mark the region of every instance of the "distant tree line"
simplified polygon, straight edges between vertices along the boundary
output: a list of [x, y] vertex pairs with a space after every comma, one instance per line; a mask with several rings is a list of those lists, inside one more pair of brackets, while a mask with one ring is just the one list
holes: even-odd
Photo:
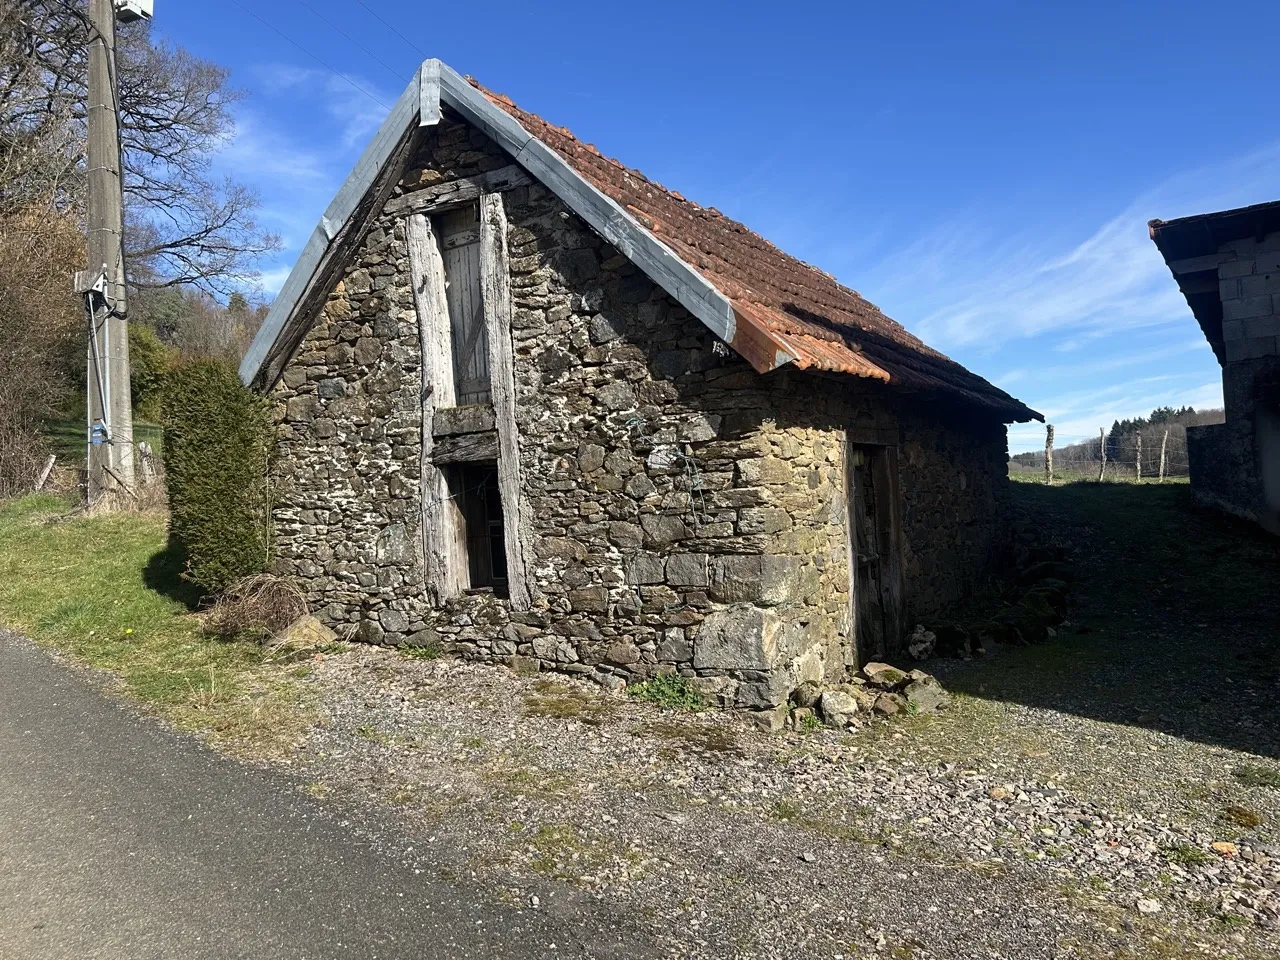
[[[1114, 421], [1105, 436], [1054, 448], [1055, 473], [1090, 473], [1096, 476], [1101, 464], [1101, 454], [1105, 443], [1106, 459], [1117, 471], [1117, 476], [1137, 476], [1139, 437], [1142, 449], [1142, 477], [1154, 477], [1159, 475], [1161, 449], [1167, 430], [1166, 476], [1185, 476], [1189, 474], [1186, 435], [1187, 427], [1224, 422], [1224, 412], [1220, 409], [1197, 410], [1189, 405], [1177, 408], [1167, 406], [1153, 410], [1149, 416]], [[1021, 471], [1043, 470], [1045, 460], [1043, 451], [1030, 451], [1011, 456], [1011, 469]]]

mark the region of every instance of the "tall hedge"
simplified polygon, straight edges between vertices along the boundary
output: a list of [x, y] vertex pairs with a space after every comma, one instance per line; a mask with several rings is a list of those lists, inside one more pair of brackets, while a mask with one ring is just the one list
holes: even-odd
[[163, 455], [171, 514], [170, 537], [185, 554], [188, 578], [210, 594], [220, 592], [237, 579], [267, 570], [271, 550], [269, 469], [274, 447], [274, 433], [267, 401], [243, 385], [235, 369], [222, 360], [204, 359], [183, 363], [168, 373], [163, 405], [164, 444]]

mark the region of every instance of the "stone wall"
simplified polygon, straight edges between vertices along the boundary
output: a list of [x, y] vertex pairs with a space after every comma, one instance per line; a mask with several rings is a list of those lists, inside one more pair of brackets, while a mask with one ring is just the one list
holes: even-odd
[[[964, 597], [983, 580], [997, 547], [1007, 485], [1004, 426], [947, 415], [948, 405], [912, 406], [884, 387], [784, 370], [763, 378], [538, 184], [504, 194], [509, 224], [518, 423], [533, 610], [518, 614], [490, 594], [462, 596], [435, 610], [425, 603], [418, 529], [419, 377], [417, 337], [403, 228], [391, 217], [377, 224], [275, 391], [280, 424], [279, 567], [302, 581], [318, 614], [345, 634], [374, 642], [438, 642], [463, 656], [495, 660], [521, 657], [551, 669], [590, 674], [604, 684], [674, 671], [691, 677], [725, 705], [770, 709], [803, 680], [838, 681], [852, 664], [844, 460], [846, 429], [855, 441], [891, 445], [898, 455], [905, 600], [908, 618], [927, 617]], [[503, 166], [512, 160], [479, 133], [448, 117], [428, 135], [404, 190]]]

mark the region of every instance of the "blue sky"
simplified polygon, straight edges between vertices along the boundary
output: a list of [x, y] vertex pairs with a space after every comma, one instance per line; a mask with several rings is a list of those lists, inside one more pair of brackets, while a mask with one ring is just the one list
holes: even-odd
[[[789, 252], [834, 274], [933, 345], [1048, 415], [1062, 444], [1095, 435], [1098, 427], [1164, 404], [1220, 405], [1219, 369], [1147, 234], [1146, 221], [1280, 198], [1280, 132], [1277, 123], [1279, 5], [1241, 0], [1228, 9], [1190, 2], [865, 4], [720, 2], [434, 4], [401, 0], [158, 0], [155, 28], [176, 43], [228, 67], [248, 96], [237, 106], [237, 132], [217, 160], [221, 169], [261, 191], [264, 221], [281, 234], [286, 248], [264, 268], [263, 292], [274, 293], [334, 191], [421, 59], [434, 55], [677, 191], [739, 219]], [[1013, 451], [1043, 445], [1043, 427], [1012, 427]]]

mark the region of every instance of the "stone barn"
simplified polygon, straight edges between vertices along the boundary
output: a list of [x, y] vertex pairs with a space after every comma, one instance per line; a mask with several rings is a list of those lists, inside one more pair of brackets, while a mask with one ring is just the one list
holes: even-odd
[[740, 224], [663, 188], [433, 59], [424, 63], [318, 225], [243, 363], [243, 379], [275, 400], [279, 426], [275, 523], [279, 571], [297, 579], [320, 617], [345, 636], [376, 643], [436, 644], [463, 657], [591, 676], [610, 688], [634, 678], [679, 672], [725, 706], [773, 712], [802, 681], [839, 682], [861, 661], [894, 656], [910, 626], [961, 601], [985, 580], [1001, 550], [1008, 493], [1006, 423], [1040, 415], [927, 346], [828, 274], [791, 258]]
[[1152, 239], [1166, 261], [1222, 368], [1225, 423], [1188, 428], [1187, 441], [1193, 496], [1202, 503], [1251, 521], [1273, 533], [1280, 534], [1280, 205], [1279, 201], [1167, 221], [1153, 220], [1149, 225]]

